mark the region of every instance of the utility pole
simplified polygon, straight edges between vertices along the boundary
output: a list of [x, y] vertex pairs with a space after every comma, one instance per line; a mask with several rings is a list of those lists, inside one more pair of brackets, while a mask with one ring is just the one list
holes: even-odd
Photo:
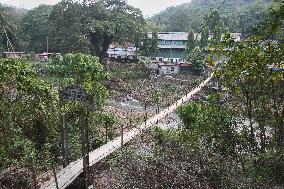
[[47, 47], [46, 51], [48, 54], [49, 50], [49, 37], [48, 36], [46, 38], [47, 42], [47, 46], [46, 49]]
[[144, 118], [145, 124], [146, 126], [147, 120], [147, 102], [145, 100], [145, 104], [144, 109], [145, 113]]
[[[124, 132], [123, 124], [121, 124], [121, 147], [123, 147], [124, 141], [124, 136], [123, 138]], [[128, 122], [127, 125], [128, 127]], [[127, 127], [126, 126], [126, 128], [127, 128]]]

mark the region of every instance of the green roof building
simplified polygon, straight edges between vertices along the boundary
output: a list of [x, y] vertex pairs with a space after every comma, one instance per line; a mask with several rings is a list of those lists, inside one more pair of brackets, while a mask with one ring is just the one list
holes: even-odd
[[[152, 60], [156, 60], [160, 62], [185, 63], [186, 53], [186, 45], [188, 34], [187, 32], [159, 32], [158, 35], [158, 43], [159, 51], [154, 53], [150, 53], [151, 58]], [[149, 38], [152, 38], [152, 34], [150, 32], [149, 34]]]
[[[161, 62], [181, 63], [185, 63], [185, 60], [187, 56], [186, 53], [186, 46], [188, 38], [188, 32], [159, 32], [158, 35], [158, 45], [159, 51], [154, 53], [150, 52], [150, 56], [152, 60], [155, 60]], [[241, 39], [241, 33], [231, 33], [231, 37], [236, 41], [240, 41]], [[194, 33], [194, 37], [196, 40], [200, 40], [202, 35]], [[208, 40], [210, 41], [214, 35], [213, 33], [209, 33], [209, 37]], [[148, 33], [148, 38], [152, 39], [152, 33]]]

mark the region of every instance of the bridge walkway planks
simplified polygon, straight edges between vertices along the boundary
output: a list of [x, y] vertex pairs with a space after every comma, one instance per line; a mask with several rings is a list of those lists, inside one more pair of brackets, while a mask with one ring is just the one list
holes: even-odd
[[[169, 114], [173, 112], [179, 107], [183, 104], [187, 102], [205, 86], [213, 77], [214, 73], [213, 73], [197, 87], [190, 92], [179, 100], [174, 104], [167, 108], [162, 111], [146, 121], [146, 123], [140, 125], [139, 127], [135, 128], [124, 134], [123, 141], [124, 144], [129, 142], [134, 138], [140, 135], [144, 130], [149, 128], [165, 117]], [[84, 160], [80, 159], [71, 163], [60, 171], [57, 174], [58, 185], [60, 189], [63, 189], [70, 185], [83, 171], [83, 161]], [[93, 151], [89, 153], [90, 162], [90, 166], [95, 164], [120, 148], [121, 148], [121, 137], [118, 137], [113, 140]], [[51, 179], [42, 185], [40, 189], [56, 189], [55, 179], [51, 177]]]

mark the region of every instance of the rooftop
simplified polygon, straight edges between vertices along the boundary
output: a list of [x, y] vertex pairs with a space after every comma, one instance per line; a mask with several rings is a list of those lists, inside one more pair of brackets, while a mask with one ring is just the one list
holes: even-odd
[[159, 45], [157, 46], [161, 49], [185, 49], [186, 47], [186, 45], [178, 45], [173, 44], [169, 45]]
[[187, 40], [188, 34], [187, 32], [164, 32], [162, 33], [158, 33], [158, 39], [165, 40]]
[[25, 52], [2, 52], [5, 54], [25, 54]]
[[[167, 40], [165, 41], [169, 40], [167, 41], [174, 40], [181, 40], [183, 41], [187, 40], [188, 34], [188, 32], [158, 32], [158, 39], [161, 40]], [[150, 33], [152, 32], [148, 33], [148, 37], [151, 38], [152, 38], [152, 33]]]
[[[170, 41], [174, 41], [172, 40], [179, 41], [187, 41], [188, 36], [188, 32], [158, 32], [158, 38], [159, 40]], [[241, 33], [231, 33], [231, 36], [237, 38], [241, 36]], [[200, 40], [201, 36], [201, 34], [194, 33], [196, 39]], [[149, 32], [148, 35], [149, 38], [152, 38], [152, 32]], [[215, 34], [210, 32], [209, 37], [211, 37]]]

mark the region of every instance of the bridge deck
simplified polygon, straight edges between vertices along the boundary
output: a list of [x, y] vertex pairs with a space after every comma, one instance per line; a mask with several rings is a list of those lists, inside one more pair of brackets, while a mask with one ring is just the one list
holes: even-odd
[[[213, 76], [212, 73], [210, 77], [209, 77], [198, 86], [185, 96], [180, 99], [176, 103], [162, 111], [146, 121], [146, 123], [142, 124], [137, 128], [135, 128], [124, 134], [123, 139], [124, 144], [130, 141], [134, 138], [140, 135], [142, 131], [154, 125], [159, 121], [168, 115], [169, 113], [173, 112], [180, 106], [184, 103], [189, 101], [192, 97], [194, 95], [197, 93], [210, 81]], [[63, 168], [60, 172], [57, 173], [57, 177], [59, 188], [63, 189], [70, 185], [80, 174], [83, 170], [83, 161], [84, 160], [80, 159], [76, 161], [71, 163], [67, 167]], [[121, 137], [118, 137], [113, 140], [93, 151], [89, 153], [90, 163], [90, 167], [106, 157], [114, 152], [121, 147]], [[40, 189], [56, 189], [55, 179], [51, 177], [51, 179], [42, 185]]]

